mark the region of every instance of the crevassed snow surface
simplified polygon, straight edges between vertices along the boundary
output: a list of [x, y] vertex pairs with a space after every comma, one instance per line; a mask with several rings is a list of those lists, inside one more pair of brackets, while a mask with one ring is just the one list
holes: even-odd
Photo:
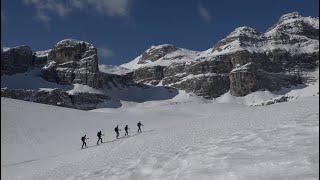
[[[1, 162], [2, 170], [1, 177], [5, 179], [66, 179], [70, 180], [81, 179], [135, 179], [139, 180], [150, 179], [274, 179], [319, 179], [319, 98], [310, 96], [298, 99], [290, 102], [260, 107], [250, 107], [243, 105], [231, 103], [217, 103], [197, 101], [174, 104], [165, 104], [155, 101], [126, 106], [116, 109], [99, 109], [92, 111], [83, 111], [27, 102], [5, 98], [1, 98]], [[130, 137], [116, 140], [113, 129], [119, 123], [121, 130], [127, 123], [130, 128]], [[105, 135], [103, 139], [107, 142], [96, 147], [96, 132], [101, 129]], [[89, 137], [88, 144], [89, 148], [80, 151], [80, 137], [85, 134]], [[136, 123], [139, 119], [144, 125], [142, 134], [136, 134]], [[121, 136], [124, 134], [122, 129]]]

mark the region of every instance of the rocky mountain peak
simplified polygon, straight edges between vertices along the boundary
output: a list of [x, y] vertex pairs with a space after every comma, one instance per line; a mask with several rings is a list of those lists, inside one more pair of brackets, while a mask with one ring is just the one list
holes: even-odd
[[176, 47], [175, 45], [169, 44], [161, 44], [163, 45], [152, 46], [148, 49], [142, 54], [137, 57], [133, 60], [128, 63], [120, 65], [123, 67], [130, 69], [136, 69], [149, 66], [168, 66], [175, 63], [184, 63], [194, 61], [197, 59], [201, 58], [199, 52], [197, 51], [193, 51], [188, 49]]
[[216, 55], [226, 54], [232, 52], [245, 50], [249, 50], [245, 48], [251, 46], [251, 45], [264, 40], [264, 38], [263, 34], [250, 27], [246, 26], [242, 26], [242, 27], [237, 28], [232, 32], [225, 38], [221, 40], [213, 46], [212, 53]]
[[294, 35], [305, 36], [312, 39], [318, 39], [319, 27], [319, 18], [309, 17], [304, 17], [299, 14], [300, 13], [294, 12], [293, 13], [289, 13], [282, 16], [280, 18], [277, 22], [277, 23], [272, 26], [267, 30], [266, 35], [269, 36], [277, 36], [282, 33], [284, 33]]
[[49, 81], [53, 81], [62, 84], [73, 84], [77, 83], [91, 86], [92, 87], [100, 87], [101, 85], [98, 79], [99, 70], [98, 67], [98, 62], [97, 49], [91, 44], [87, 42], [71, 39], [66, 39], [56, 43], [48, 55], [48, 63], [43, 70], [43, 77]]
[[158, 50], [163, 49], [171, 48], [175, 49], [177, 47], [175, 45], [171, 44], [161, 44], [159, 45], [153, 45], [148, 49], [145, 51], [148, 52], [154, 50], [160, 49]]
[[83, 61], [90, 62], [89, 64], [91, 64], [90, 71], [98, 71], [98, 62], [97, 49], [91, 44], [87, 42], [71, 39], [66, 39], [61, 41], [60, 41], [56, 44], [54, 46], [48, 55], [48, 62], [54, 61], [58, 64], [60, 64], [68, 62], [79, 62], [81, 65]]
[[63, 48], [70, 47], [70, 48], [75, 47], [82, 45], [87, 47], [88, 48], [93, 49], [94, 47], [93, 45], [87, 42], [74, 39], [65, 39], [63, 40], [62, 40], [57, 43], [56, 44], [54, 47], [55, 49], [59, 48]]
[[179, 49], [175, 46], [171, 44], [162, 44], [164, 45], [152, 46], [142, 54], [142, 57], [140, 62], [138, 63], [142, 64], [146, 61], [152, 61], [152, 62], [157, 60], [165, 56], [165, 55], [175, 51]]
[[292, 13], [288, 13], [283, 15], [279, 18], [279, 22], [287, 21], [293, 19], [291, 20], [296, 19], [303, 17], [297, 12], [290, 12]]
[[251, 37], [260, 36], [261, 34], [261, 33], [257, 31], [253, 28], [246, 26], [242, 26], [237, 28], [227, 36], [227, 38], [236, 37], [244, 36]]

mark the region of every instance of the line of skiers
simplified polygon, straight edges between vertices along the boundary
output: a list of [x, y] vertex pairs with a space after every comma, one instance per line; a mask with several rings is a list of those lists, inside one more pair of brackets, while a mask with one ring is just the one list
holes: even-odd
[[[82, 146], [82, 150], [85, 147], [87, 147], [86, 142], [87, 139], [90, 139], [86, 137], [86, 136], [85, 134], [82, 138], [81, 136]], [[97, 144], [98, 146], [99, 142], [103, 143], [102, 138], [102, 136], [104, 136], [101, 131], [101, 129], [97, 134], [98, 139]], [[118, 140], [119, 136], [119, 131], [122, 131], [119, 128], [118, 124], [114, 129], [114, 130], [116, 134], [116, 137]], [[138, 129], [138, 133], [141, 133], [142, 132], [140, 127], [144, 125], [139, 121], [137, 124]], [[129, 131], [129, 128], [127, 124], [124, 129], [125, 131], [125, 136], [129, 136], [128, 129]]]

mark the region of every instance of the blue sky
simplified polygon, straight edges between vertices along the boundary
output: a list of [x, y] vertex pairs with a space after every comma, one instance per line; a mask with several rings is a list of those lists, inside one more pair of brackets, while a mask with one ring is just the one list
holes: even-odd
[[27, 43], [34, 51], [49, 49], [57, 42], [66, 38], [72, 38], [87, 41], [94, 44], [98, 48], [100, 64], [120, 64], [130, 61], [152, 45], [167, 43], [174, 44], [179, 47], [195, 50], [204, 50], [210, 48], [219, 40], [223, 38], [237, 27], [245, 25], [255, 28], [262, 32], [277, 21], [282, 14], [295, 11], [304, 16], [319, 16], [318, 0], [218, 0], [112, 0], [1, 0], [1, 42], [2, 46], [15, 46]]

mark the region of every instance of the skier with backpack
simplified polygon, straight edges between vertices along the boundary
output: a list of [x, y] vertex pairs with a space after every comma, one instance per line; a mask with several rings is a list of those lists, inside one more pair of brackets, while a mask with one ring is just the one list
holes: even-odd
[[124, 129], [125, 131], [125, 136], [129, 136], [128, 133], [128, 128], [129, 130], [128, 125], [126, 125]]
[[98, 139], [97, 144], [98, 146], [99, 142], [100, 140], [102, 144], [103, 142], [101, 137], [102, 135], [101, 129], [97, 134]]
[[85, 145], [86, 149], [87, 147], [85, 140], [90, 138], [86, 138], [86, 135], [82, 136], [84, 137], [81, 137], [82, 145], [82, 149], [83, 149]]
[[143, 125], [140, 121], [137, 123], [138, 129], [138, 133], [141, 132], [139, 133], [143, 132], [141, 130], [141, 126], [143, 126]]
[[114, 130], [116, 133], [116, 137], [118, 140], [119, 136], [119, 129], [118, 124], [114, 129]]

